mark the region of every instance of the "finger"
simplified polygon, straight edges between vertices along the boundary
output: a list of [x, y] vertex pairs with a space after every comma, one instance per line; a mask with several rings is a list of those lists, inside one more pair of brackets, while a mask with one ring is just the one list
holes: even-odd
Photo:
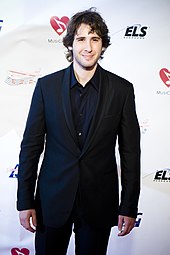
[[130, 231], [130, 228], [129, 228], [125, 226], [124, 226], [120, 232], [119, 231], [118, 236], [124, 236], [130, 233], [131, 229]]
[[37, 221], [36, 214], [35, 212], [32, 216], [32, 223], [35, 228], [37, 225]]
[[130, 233], [134, 226], [135, 225], [131, 225], [127, 224], [128, 225], [125, 224], [122, 229], [119, 233], [118, 236], [124, 236]]
[[29, 220], [27, 219], [20, 218], [20, 222], [23, 227], [27, 230], [33, 233], [35, 232], [35, 228], [32, 227]]
[[25, 229], [33, 233], [35, 232], [35, 228], [34, 228], [28, 223], [26, 224], [21, 224]]
[[31, 227], [31, 225], [27, 228], [25, 229], [33, 233], [35, 232], [35, 228]]
[[122, 231], [123, 225], [123, 221], [124, 223], [123, 218], [122, 216], [119, 216], [118, 225], [118, 230], [121, 231]]

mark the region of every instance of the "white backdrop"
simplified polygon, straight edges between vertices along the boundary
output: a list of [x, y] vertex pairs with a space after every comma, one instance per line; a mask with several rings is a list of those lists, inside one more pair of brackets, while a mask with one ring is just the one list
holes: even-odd
[[[66, 20], [75, 13], [93, 6], [101, 13], [109, 27], [112, 43], [105, 53], [104, 59], [99, 63], [105, 68], [127, 79], [133, 83], [136, 97], [136, 107], [141, 129], [142, 169], [142, 186], [139, 204], [139, 213], [135, 228], [127, 237], [119, 238], [117, 228], [113, 228], [109, 242], [108, 255], [151, 255], [170, 255], [169, 241], [170, 231], [170, 159], [169, 155], [170, 149], [170, 138], [169, 134], [170, 126], [169, 116], [170, 98], [170, 44], [170, 0], [164, 0], [118, 0], [95, 0], [87, 0], [83, 2], [76, 0], [67, 0], [61, 1], [47, 0], [0, 0], [0, 7], [0, 142], [0, 255], [34, 255], [33, 243], [34, 239], [34, 234], [29, 233], [20, 226], [16, 209], [16, 199], [18, 156], [23, 132], [32, 94], [38, 77], [53, 72], [69, 65], [64, 55], [65, 49], [61, 43], [64, 33]], [[72, 237], [67, 255], [74, 255], [74, 236]]]

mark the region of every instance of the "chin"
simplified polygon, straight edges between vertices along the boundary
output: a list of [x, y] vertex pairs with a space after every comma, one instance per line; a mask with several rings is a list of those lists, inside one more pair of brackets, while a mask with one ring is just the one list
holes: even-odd
[[87, 70], [91, 70], [95, 67], [97, 63], [96, 63], [92, 65], [86, 65], [82, 66], [83, 68]]
[[89, 63], [85, 63], [82, 65], [84, 68], [88, 68], [91, 69], [95, 67], [97, 63], [97, 61]]

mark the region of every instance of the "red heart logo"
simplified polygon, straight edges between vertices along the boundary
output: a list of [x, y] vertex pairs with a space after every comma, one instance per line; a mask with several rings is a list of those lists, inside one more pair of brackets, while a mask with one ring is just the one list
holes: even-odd
[[50, 23], [52, 27], [57, 33], [59, 35], [61, 35], [66, 29], [66, 24], [68, 23], [69, 19], [67, 16], [63, 16], [60, 20], [57, 16], [53, 16], [52, 18], [51, 16]]
[[170, 87], [170, 71], [169, 73], [168, 69], [164, 68], [162, 68], [159, 73], [162, 80], [167, 87]]
[[26, 248], [18, 249], [20, 248], [12, 248], [11, 250], [11, 254], [14, 255], [29, 255], [30, 253], [28, 249]]

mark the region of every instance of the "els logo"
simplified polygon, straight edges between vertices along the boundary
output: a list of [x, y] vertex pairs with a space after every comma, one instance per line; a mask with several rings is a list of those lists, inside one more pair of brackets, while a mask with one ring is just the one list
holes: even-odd
[[0, 31], [1, 31], [3, 20], [0, 20]]
[[158, 170], [155, 175], [154, 180], [154, 181], [161, 182], [170, 182], [170, 169], [169, 168], [165, 168], [167, 169]]
[[70, 19], [66, 16], [61, 17], [63, 18], [59, 18], [56, 16], [52, 16], [50, 20], [50, 23], [52, 27], [59, 36], [66, 30], [66, 26], [69, 20]]
[[124, 38], [135, 39], [143, 39], [145, 38], [148, 27], [147, 26], [143, 26], [140, 24], [135, 24], [137, 25], [129, 26], [128, 26], [125, 32]]
[[11, 255], [29, 255], [30, 253], [30, 251], [26, 248], [20, 248], [22, 249], [16, 248], [12, 248], [11, 251]]

